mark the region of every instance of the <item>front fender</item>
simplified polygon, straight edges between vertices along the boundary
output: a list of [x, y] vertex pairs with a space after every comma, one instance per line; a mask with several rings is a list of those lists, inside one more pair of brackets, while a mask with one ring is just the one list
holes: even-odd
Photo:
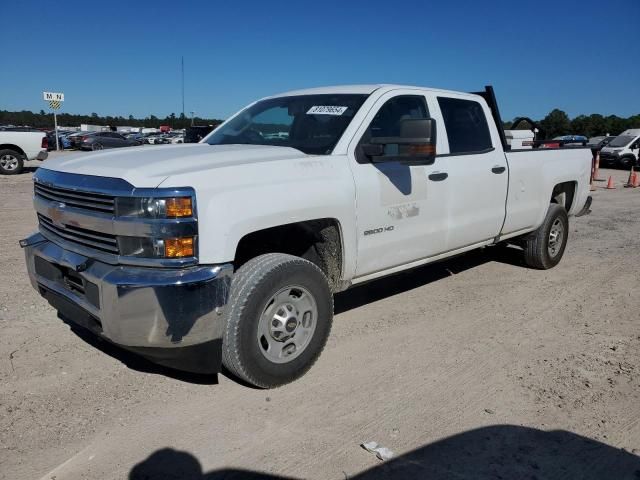
[[342, 229], [344, 277], [351, 278], [355, 269], [356, 248], [355, 225], [355, 189], [352, 175], [345, 156], [329, 155], [273, 162], [231, 165], [198, 173], [173, 176], [161, 186], [190, 185], [196, 190], [199, 238], [199, 263], [215, 264], [233, 261], [239, 241], [250, 233], [272, 227], [304, 221], [327, 218], [337, 219]]

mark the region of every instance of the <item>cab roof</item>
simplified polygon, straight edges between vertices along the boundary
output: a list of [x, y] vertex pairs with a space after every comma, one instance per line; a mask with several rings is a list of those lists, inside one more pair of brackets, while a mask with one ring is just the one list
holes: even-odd
[[289, 96], [308, 95], [331, 94], [364, 94], [368, 95], [377, 90], [382, 90], [386, 91], [398, 89], [416, 89], [428, 92], [432, 92], [450, 94], [467, 94], [472, 95], [467, 92], [462, 92], [424, 87], [407, 85], [391, 84], [357, 84], [353, 85], [341, 85], [295, 90], [281, 93], [267, 98], [272, 98]]

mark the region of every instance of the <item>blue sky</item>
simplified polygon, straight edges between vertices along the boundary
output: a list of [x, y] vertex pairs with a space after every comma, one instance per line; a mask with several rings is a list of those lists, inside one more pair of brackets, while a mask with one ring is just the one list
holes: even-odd
[[400, 83], [468, 91], [481, 89], [485, 84], [494, 84], [505, 120], [521, 115], [540, 119], [555, 106], [574, 116], [583, 113], [630, 115], [640, 113], [640, 0], [546, 0], [526, 1], [506, 0], [356, 1], [172, 1], [100, 2], [0, 0], [0, 18], [12, 20], [3, 24], [0, 87], [0, 110], [46, 110], [42, 90], [65, 92], [64, 112], [85, 114], [155, 116], [181, 113], [180, 56], [185, 58], [185, 112], [194, 110], [198, 116], [224, 118], [257, 97], [297, 88], [350, 83]]

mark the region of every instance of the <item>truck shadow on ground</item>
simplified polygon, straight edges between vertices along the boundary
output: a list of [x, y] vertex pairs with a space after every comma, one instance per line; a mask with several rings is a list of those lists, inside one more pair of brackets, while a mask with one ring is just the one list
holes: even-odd
[[502, 245], [472, 251], [444, 261], [431, 264], [369, 282], [336, 295], [334, 310], [336, 314], [342, 313], [352, 309], [415, 289], [490, 262], [497, 262], [527, 268], [524, 263], [522, 250], [513, 246]]
[[35, 173], [36, 171], [39, 167], [24, 166], [21, 172], [16, 175], [20, 176], [27, 175]]
[[[527, 479], [638, 480], [640, 476], [640, 456], [567, 431], [547, 431], [512, 425], [496, 425], [464, 432], [424, 446], [396, 458], [354, 475], [343, 471], [341, 478], [357, 480], [394, 479], [423, 479], [430, 480], [467, 479], [471, 480], [500, 479], [512, 480]], [[259, 480], [294, 479], [257, 471], [234, 469], [224, 469], [203, 473], [201, 463], [188, 452], [166, 448], [157, 451], [131, 469], [128, 480], [148, 480], [183, 479], [217, 480], [246, 479]], [[355, 444], [353, 455], [370, 455]]]
[[142, 357], [103, 340], [84, 328], [78, 326], [63, 316], [59, 315], [59, 318], [65, 322], [76, 335], [93, 347], [119, 361], [131, 369], [137, 371], [144, 373], [160, 375], [184, 382], [205, 385], [214, 385], [218, 384], [218, 376], [214, 374], [199, 374], [180, 371], [176, 370], [156, 364]]
[[[492, 261], [522, 266], [522, 251], [514, 247], [492, 247], [470, 252], [445, 261], [413, 269], [409, 271], [376, 280], [335, 295], [335, 313], [340, 314], [355, 308], [415, 289]], [[73, 332], [90, 345], [124, 364], [135, 371], [166, 376], [180, 381], [197, 384], [211, 385], [218, 384], [218, 376], [214, 374], [197, 374], [179, 371], [153, 363], [140, 356], [107, 342], [62, 316], [60, 317]], [[221, 373], [249, 387], [224, 370]]]

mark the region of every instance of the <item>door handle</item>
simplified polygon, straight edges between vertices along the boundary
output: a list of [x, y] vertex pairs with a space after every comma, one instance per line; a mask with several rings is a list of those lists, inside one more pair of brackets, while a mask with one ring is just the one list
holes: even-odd
[[448, 173], [444, 172], [437, 172], [433, 173], [428, 176], [429, 180], [434, 181], [441, 181], [445, 180], [448, 176]]
[[491, 170], [492, 172], [496, 174], [500, 174], [504, 172], [506, 169], [506, 167], [504, 166], [494, 166]]

